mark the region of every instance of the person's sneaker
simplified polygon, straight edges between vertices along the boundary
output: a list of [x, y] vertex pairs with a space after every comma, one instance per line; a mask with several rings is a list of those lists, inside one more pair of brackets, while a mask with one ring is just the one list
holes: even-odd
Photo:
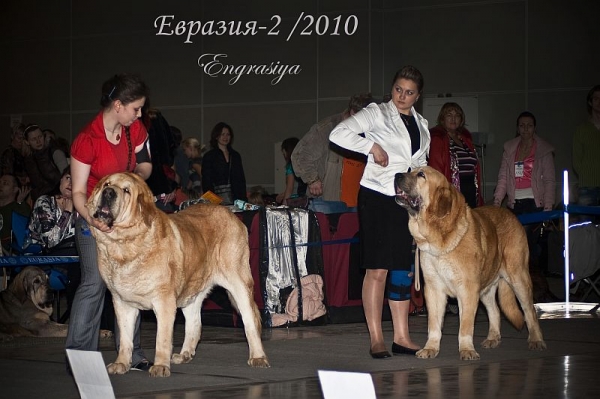
[[149, 371], [149, 370], [153, 365], [154, 364], [146, 359], [143, 359], [143, 360], [131, 366], [130, 370], [143, 371]]

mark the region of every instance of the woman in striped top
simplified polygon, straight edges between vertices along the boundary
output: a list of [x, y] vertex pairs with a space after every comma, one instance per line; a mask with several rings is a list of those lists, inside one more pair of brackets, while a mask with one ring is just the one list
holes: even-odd
[[428, 164], [445, 175], [448, 180], [463, 194], [468, 205], [472, 208], [483, 205], [480, 163], [473, 143], [471, 134], [465, 127], [465, 117], [464, 112], [458, 103], [448, 102], [443, 105], [437, 119], [437, 126], [430, 129], [431, 141]]

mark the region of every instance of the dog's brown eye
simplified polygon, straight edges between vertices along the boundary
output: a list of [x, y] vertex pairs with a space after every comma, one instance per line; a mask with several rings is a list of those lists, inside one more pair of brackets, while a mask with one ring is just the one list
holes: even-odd
[[130, 192], [129, 188], [124, 188], [123, 191], [128, 194], [130, 193]]
[[425, 175], [423, 171], [419, 171], [417, 175], [418, 177], [425, 178]]

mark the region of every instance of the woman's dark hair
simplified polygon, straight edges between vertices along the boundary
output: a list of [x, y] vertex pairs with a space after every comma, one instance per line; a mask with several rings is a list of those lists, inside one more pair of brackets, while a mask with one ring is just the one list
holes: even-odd
[[211, 134], [210, 145], [212, 149], [218, 148], [218, 139], [223, 129], [226, 128], [229, 130], [231, 139], [229, 144], [228, 147], [231, 147], [234, 138], [234, 134], [233, 130], [229, 125], [224, 122], [218, 122], [213, 128], [211, 132]]
[[392, 87], [397, 80], [401, 78], [414, 81], [417, 85], [419, 93], [422, 93], [424, 85], [424, 80], [423, 76], [419, 70], [413, 66], [407, 65], [402, 68], [396, 72], [392, 81]]
[[534, 125], [535, 128], [536, 126], [536, 119], [534, 115], [530, 112], [529, 111], [525, 111], [520, 114], [519, 115], [516, 122], [517, 128], [519, 124], [519, 120], [524, 117], [528, 117], [532, 118]]
[[591, 88], [587, 95], [586, 102], [588, 114], [591, 116], [592, 114], [592, 108], [593, 94], [596, 92], [600, 92], [600, 85], [595, 85], [595, 86]]
[[291, 155], [295, 147], [299, 141], [299, 139], [295, 137], [290, 137], [282, 141], [281, 148], [285, 153], [286, 155], [286, 161], [289, 162], [290, 160]]
[[60, 188], [61, 182], [63, 177], [68, 174], [70, 175], [71, 173], [71, 169], [69, 164], [68, 166], [64, 168], [61, 174], [61, 178], [49, 194], [50, 195], [61, 195]]
[[26, 126], [23, 132], [24, 140], [28, 140], [28, 134], [37, 130], [43, 131], [39, 125], [32, 123]]
[[104, 108], [109, 107], [114, 101], [118, 100], [125, 105], [144, 97], [149, 98], [149, 89], [138, 74], [133, 74], [123, 73], [115, 75], [111, 78], [102, 84], [102, 95], [100, 105]]

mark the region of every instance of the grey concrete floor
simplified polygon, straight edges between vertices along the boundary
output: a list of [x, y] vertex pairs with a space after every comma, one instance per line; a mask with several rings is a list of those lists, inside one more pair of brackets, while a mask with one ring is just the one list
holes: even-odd
[[[498, 349], [478, 349], [482, 359], [478, 361], [459, 361], [457, 339], [458, 315], [446, 315], [440, 354], [436, 359], [423, 360], [410, 356], [398, 356], [382, 360], [374, 360], [368, 355], [369, 341], [366, 326], [362, 323], [271, 329], [263, 329], [264, 345], [272, 367], [268, 369], [253, 369], [246, 365], [248, 350], [242, 328], [205, 326], [196, 357], [190, 364], [172, 366], [170, 378], [150, 378], [147, 373], [132, 371], [125, 375], [109, 377], [117, 398], [185, 399], [208, 398], [322, 398], [322, 393], [317, 374], [318, 370], [333, 370], [369, 373], [372, 377], [378, 398], [406, 398], [413, 397], [436, 398], [587, 398], [597, 396], [598, 364], [600, 357], [600, 322], [597, 312], [550, 319], [542, 318], [540, 322], [548, 348], [544, 351], [528, 351], [527, 346], [527, 330], [517, 331], [505, 321], [502, 326], [502, 343]], [[23, 398], [66, 399], [79, 397], [77, 386], [65, 368], [64, 338], [17, 338], [10, 342], [0, 343], [0, 398]], [[142, 344], [148, 356], [153, 357], [156, 326], [152, 319], [142, 322]], [[427, 319], [421, 316], [411, 316], [409, 321], [413, 339], [423, 346], [427, 337]], [[475, 327], [475, 347], [486, 337], [488, 324], [485, 312], [479, 311]], [[111, 362], [116, 356], [113, 340], [103, 340], [100, 347], [105, 363]], [[174, 345], [177, 351], [183, 342], [183, 325], [177, 324], [175, 328]], [[384, 322], [384, 334], [390, 346], [392, 342], [392, 322]]]

